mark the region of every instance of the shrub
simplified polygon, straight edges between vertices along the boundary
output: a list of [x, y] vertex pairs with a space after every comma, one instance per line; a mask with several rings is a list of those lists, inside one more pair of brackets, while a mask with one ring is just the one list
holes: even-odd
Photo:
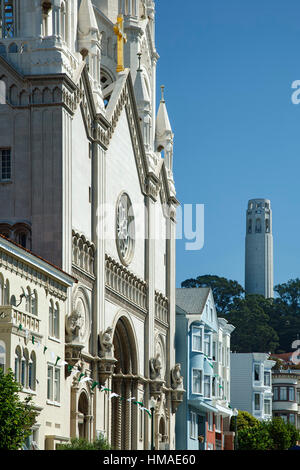
[[60, 444], [57, 446], [57, 450], [111, 450], [111, 448], [105, 438], [100, 436], [95, 440], [93, 442], [89, 442], [88, 440], [80, 438], [75, 438], [71, 439], [71, 442], [66, 444]]

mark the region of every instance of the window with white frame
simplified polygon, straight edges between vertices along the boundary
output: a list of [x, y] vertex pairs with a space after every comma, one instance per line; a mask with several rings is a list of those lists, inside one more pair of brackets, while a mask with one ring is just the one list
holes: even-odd
[[264, 414], [269, 416], [270, 414], [271, 416], [271, 399], [264, 399]]
[[0, 149], [0, 182], [12, 181], [11, 180], [11, 174], [12, 176], [11, 169], [12, 171], [11, 164], [11, 150], [9, 149]]
[[209, 398], [211, 397], [211, 376], [209, 375], [204, 375], [204, 397]]
[[217, 432], [221, 432], [221, 415], [217, 414], [215, 414], [215, 431]]
[[269, 371], [265, 371], [264, 374], [264, 385], [266, 386], [270, 386], [271, 384], [271, 372]]
[[260, 366], [259, 364], [255, 364], [254, 367], [254, 381], [260, 381]]
[[197, 437], [197, 414], [193, 412], [191, 412], [190, 415], [190, 436], [192, 439], [196, 439]]
[[193, 326], [192, 329], [192, 350], [196, 352], [202, 352], [202, 328], [200, 327]]
[[55, 366], [51, 364], [48, 364], [47, 379], [47, 399], [53, 402], [59, 403], [60, 401], [60, 368]]
[[217, 342], [215, 341], [213, 341], [212, 348], [212, 357], [214, 361], [217, 361]]
[[204, 354], [210, 357], [211, 355], [211, 335], [207, 333], [205, 333], [204, 336]]
[[193, 369], [192, 374], [192, 393], [197, 394], [202, 394], [202, 370], [198, 369]]
[[260, 411], [261, 407], [260, 395], [259, 393], [255, 393], [254, 396], [254, 410], [256, 411]]
[[59, 338], [59, 308], [58, 303], [54, 304], [54, 303], [51, 299], [49, 307], [49, 336], [53, 338]]
[[211, 431], [213, 431], [213, 414], [212, 412], [208, 412], [207, 415], [208, 430]]

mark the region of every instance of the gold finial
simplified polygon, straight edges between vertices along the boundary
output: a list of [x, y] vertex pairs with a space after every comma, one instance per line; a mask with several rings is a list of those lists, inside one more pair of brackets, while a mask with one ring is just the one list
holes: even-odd
[[117, 66], [116, 70], [117, 72], [121, 72], [125, 70], [124, 67], [124, 45], [127, 41], [127, 36], [124, 32], [124, 24], [123, 15], [119, 15], [117, 19], [117, 23], [114, 27], [114, 32], [117, 36]]
[[163, 102], [165, 102], [164, 97], [164, 92], [165, 86], [163, 85], [161, 85], [160, 89], [161, 87], [161, 94], [162, 94], [161, 98], [161, 102], [165, 103]]

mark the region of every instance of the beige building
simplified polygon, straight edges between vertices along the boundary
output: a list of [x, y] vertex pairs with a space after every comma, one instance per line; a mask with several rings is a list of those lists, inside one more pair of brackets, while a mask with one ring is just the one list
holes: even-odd
[[66, 391], [70, 386], [65, 379], [65, 367], [63, 362], [65, 346], [65, 324], [64, 319], [67, 313], [67, 301], [72, 287], [76, 280], [64, 272], [32, 254], [18, 245], [0, 236], [0, 363], [5, 370], [12, 369], [15, 373], [15, 377], [23, 386], [21, 398], [31, 395], [38, 414], [37, 420], [30, 440], [40, 449], [47, 448], [53, 448], [53, 440], [58, 443], [68, 439], [70, 434], [70, 427], [68, 418], [70, 405], [70, 396]]
[[[65, 328], [60, 320], [61, 335], [65, 334], [63, 360], [68, 363], [62, 384], [65, 403], [51, 408], [53, 416], [45, 422], [45, 435], [55, 435], [59, 412], [64, 413], [63, 437], [83, 436], [92, 439], [102, 433], [118, 449], [148, 449], [154, 439], [156, 448], [175, 448], [175, 413], [184, 393], [179, 366], [175, 364], [174, 338], [175, 332], [175, 234], [177, 202], [173, 176], [173, 136], [163, 94], [157, 110], [156, 99], [156, 68], [158, 57], [155, 44], [155, 5], [153, 0], [53, 0], [49, 1], [29, 0], [1, 2], [2, 22], [0, 31], [0, 77], [3, 103], [0, 108], [0, 200], [6, 202], [0, 205], [0, 232], [79, 279], [65, 303]], [[143, 408], [154, 408], [154, 436], [151, 429], [151, 418]], [[55, 354], [63, 343], [52, 341]], [[47, 444], [39, 440], [42, 449]]]

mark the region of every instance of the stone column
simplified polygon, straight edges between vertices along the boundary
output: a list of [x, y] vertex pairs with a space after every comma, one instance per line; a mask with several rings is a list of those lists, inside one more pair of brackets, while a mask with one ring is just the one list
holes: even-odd
[[130, 379], [126, 379], [125, 384], [125, 396], [126, 400], [123, 404], [125, 413], [124, 412], [125, 417], [125, 421], [124, 425], [125, 433], [124, 439], [125, 445], [125, 449], [130, 451], [131, 447], [131, 402], [127, 401], [127, 400], [131, 398], [131, 383]]

